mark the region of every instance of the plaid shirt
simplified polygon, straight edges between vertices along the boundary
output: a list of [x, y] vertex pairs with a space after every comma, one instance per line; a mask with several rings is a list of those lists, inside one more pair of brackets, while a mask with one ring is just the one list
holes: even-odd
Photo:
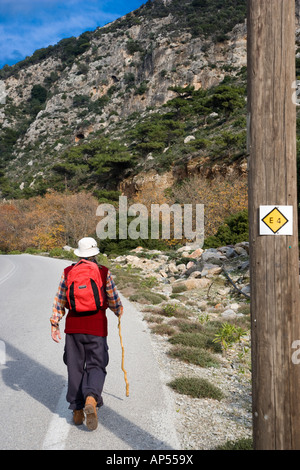
[[[64, 273], [63, 273], [60, 281], [57, 293], [54, 299], [53, 307], [52, 311], [52, 315], [50, 319], [52, 325], [57, 325], [65, 314], [65, 310], [67, 302], [66, 293], [66, 286]], [[109, 307], [117, 316], [123, 312], [123, 307], [113, 279], [111, 275], [110, 271], [108, 271], [107, 276], [106, 286], [106, 290], [107, 302]]]

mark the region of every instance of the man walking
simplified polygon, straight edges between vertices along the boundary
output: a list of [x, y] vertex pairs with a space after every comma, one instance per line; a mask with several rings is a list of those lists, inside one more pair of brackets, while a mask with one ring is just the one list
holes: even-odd
[[[64, 361], [67, 366], [68, 374], [68, 389], [66, 398], [69, 403], [69, 407], [73, 412], [73, 422], [78, 425], [83, 424], [85, 416], [88, 429], [93, 430], [98, 427], [97, 408], [103, 404], [102, 392], [106, 375], [106, 368], [109, 358], [108, 354], [107, 335], [108, 335], [106, 309], [111, 309], [119, 318], [123, 313], [123, 307], [110, 272], [105, 266], [97, 265], [99, 269], [103, 302], [100, 308], [94, 312], [77, 312], [73, 302], [69, 305], [69, 293], [68, 277], [71, 278], [70, 272], [83, 260], [97, 264], [96, 256], [99, 252], [96, 241], [92, 238], [84, 237], [78, 243], [78, 249], [74, 250], [74, 254], [80, 258], [79, 262], [68, 267], [63, 271], [53, 306], [52, 315], [50, 319], [52, 339], [58, 343], [61, 339], [59, 327], [59, 322], [65, 314], [66, 309], [68, 309], [65, 326], [66, 336], [65, 340]], [[85, 289], [87, 285], [81, 285], [78, 289]]]

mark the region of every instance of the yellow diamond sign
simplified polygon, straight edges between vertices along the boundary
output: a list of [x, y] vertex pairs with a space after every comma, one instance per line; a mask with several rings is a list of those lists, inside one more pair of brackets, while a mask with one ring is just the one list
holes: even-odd
[[277, 207], [273, 208], [262, 220], [272, 231], [275, 234], [285, 225], [288, 223], [288, 220]]

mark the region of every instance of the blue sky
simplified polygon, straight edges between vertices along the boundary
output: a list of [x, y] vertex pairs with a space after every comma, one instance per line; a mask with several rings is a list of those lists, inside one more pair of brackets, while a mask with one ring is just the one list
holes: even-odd
[[0, 0], [0, 69], [6, 64], [11, 65], [29, 56], [37, 49], [55, 44], [65, 37], [78, 36], [84, 31], [93, 30], [110, 22], [136, 9], [148, 0], [32, 0]]

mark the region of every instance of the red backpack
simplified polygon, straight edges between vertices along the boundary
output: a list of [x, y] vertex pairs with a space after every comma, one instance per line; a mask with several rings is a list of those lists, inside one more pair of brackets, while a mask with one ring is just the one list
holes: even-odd
[[104, 288], [98, 265], [94, 262], [82, 259], [67, 273], [66, 284], [67, 290], [66, 294], [70, 309], [75, 313], [86, 314], [90, 314], [95, 313], [104, 306], [105, 298]]

